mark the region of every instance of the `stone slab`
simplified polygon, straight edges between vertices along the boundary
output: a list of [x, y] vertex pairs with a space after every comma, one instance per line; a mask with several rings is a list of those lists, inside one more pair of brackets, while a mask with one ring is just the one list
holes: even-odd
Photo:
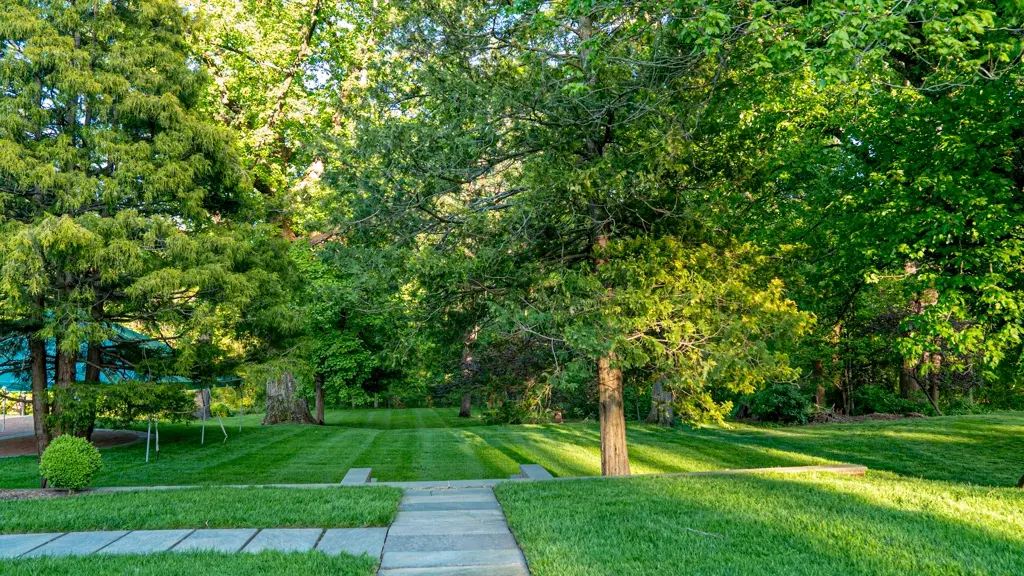
[[173, 551], [209, 550], [232, 553], [238, 551], [257, 533], [257, 529], [203, 529], [195, 531], [173, 548]]
[[491, 510], [500, 510], [500, 507], [496, 501], [490, 502], [484, 501], [484, 502], [462, 501], [464, 502], [420, 502], [402, 503], [399, 507], [399, 511], [414, 511], [421, 512], [426, 511]]
[[22, 534], [0, 535], [0, 558], [15, 558], [33, 550], [63, 535], [65, 533], [39, 533], [35, 534]]
[[263, 529], [247, 544], [243, 550], [245, 552], [257, 553], [266, 550], [272, 550], [286, 552], [303, 552], [312, 550], [323, 532], [322, 528], [314, 529]]
[[543, 480], [552, 479], [553, 477], [551, 473], [541, 466], [536, 464], [521, 464], [520, 467], [521, 477], [524, 478], [539, 480]]
[[486, 488], [495, 486], [506, 480], [502, 479], [483, 479], [479, 480], [453, 480], [449, 482], [449, 487], [454, 489], [473, 488]]
[[[433, 490], [428, 493], [432, 496], [440, 496], [445, 495], [456, 496], [467, 496], [474, 495], [479, 496], [481, 495], [493, 497], [494, 493], [492, 488], [486, 487], [482, 488], [469, 488], [447, 489]], [[415, 495], [417, 493], [407, 493], [407, 496]]]
[[496, 534], [448, 535], [425, 535], [405, 536], [389, 534], [384, 549], [385, 554], [392, 552], [422, 552], [445, 551], [478, 550], [518, 550], [518, 544], [510, 532]]
[[366, 554], [372, 557], [379, 558], [388, 535], [388, 528], [351, 528], [349, 529], [328, 529], [318, 544], [316, 549], [326, 554], [335, 555], [342, 553], [357, 555]]
[[189, 535], [194, 530], [188, 529], [178, 530], [141, 530], [133, 531], [102, 549], [99, 553], [106, 554], [138, 554], [162, 552], [169, 550]]
[[469, 490], [424, 491], [407, 491], [402, 498], [402, 503], [433, 502], [495, 502], [497, 501], [492, 491], [488, 489], [487, 491], [479, 493], [463, 493]]
[[351, 468], [345, 475], [341, 483], [343, 485], [357, 485], [370, 483], [371, 476], [372, 472], [372, 468]]
[[378, 576], [498, 576], [530, 576], [529, 570], [525, 566], [518, 564], [510, 564], [508, 565], [471, 566], [444, 568], [433, 567], [423, 568], [404, 568], [379, 570]]
[[515, 564], [521, 564], [525, 567], [525, 562], [519, 550], [465, 550], [463, 551], [405, 552], [388, 552], [384, 554], [381, 564], [381, 569], [428, 567], [443, 568], [462, 566], [481, 566]]
[[126, 535], [129, 531], [94, 531], [90, 532], [72, 532], [54, 540], [27, 553], [23, 557], [87, 555], [98, 551]]
[[420, 511], [400, 511], [395, 518], [394, 524], [430, 524], [460, 522], [493, 521], [504, 521], [505, 517], [503, 513], [500, 509], [458, 510]]
[[394, 524], [389, 530], [389, 536], [410, 536], [465, 535], [488, 534], [510, 534], [507, 524], [502, 520], [498, 521], [437, 525], [418, 524], [414, 525], [404, 525]]

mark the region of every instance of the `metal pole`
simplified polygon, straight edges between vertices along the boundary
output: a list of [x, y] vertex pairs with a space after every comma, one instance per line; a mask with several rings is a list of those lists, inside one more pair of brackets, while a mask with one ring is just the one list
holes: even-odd
[[222, 418], [219, 414], [218, 416], [218, 420], [221, 428], [224, 435], [224, 439], [223, 443], [226, 443], [228, 439], [228, 436], [226, 432]]
[[2, 412], [2, 424], [0, 424], [0, 432], [4, 432], [6, 428], [6, 395], [2, 399], [2, 407], [0, 407], [0, 412]]
[[244, 389], [239, 385], [239, 409], [240, 407], [239, 416], [239, 432], [243, 431], [242, 430], [242, 426], [244, 414]]
[[155, 425], [155, 459], [157, 463], [159, 460], [159, 421], [157, 418]]
[[205, 392], [201, 391], [202, 401], [202, 423], [201, 440], [201, 444], [205, 444], [205, 434], [206, 414], [208, 409], [207, 405], [207, 401], [206, 397]]
[[149, 415], [147, 428], [146, 447], [146, 453], [145, 460], [148, 464], [149, 461], [150, 447], [150, 440], [152, 425], [152, 415]]

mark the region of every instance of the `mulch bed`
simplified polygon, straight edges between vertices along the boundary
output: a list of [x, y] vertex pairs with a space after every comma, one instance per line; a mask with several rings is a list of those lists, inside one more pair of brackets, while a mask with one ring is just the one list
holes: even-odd
[[32, 490], [16, 490], [0, 489], [0, 501], [7, 501], [37, 499], [62, 498], [77, 495], [63, 490], [36, 489]]
[[822, 412], [815, 415], [812, 421], [808, 423], [809, 425], [820, 424], [843, 423], [851, 423], [873, 421], [887, 421], [898, 420], [908, 418], [925, 418], [926, 416], [919, 413], [897, 414], [876, 413], [857, 416], [847, 416], [830, 412]]
[[[92, 443], [99, 448], [104, 448], [129, 444], [138, 441], [139, 437], [135, 432], [120, 430], [96, 430], [92, 437]], [[31, 436], [14, 437], [0, 440], [0, 457], [36, 455], [35, 437]]]

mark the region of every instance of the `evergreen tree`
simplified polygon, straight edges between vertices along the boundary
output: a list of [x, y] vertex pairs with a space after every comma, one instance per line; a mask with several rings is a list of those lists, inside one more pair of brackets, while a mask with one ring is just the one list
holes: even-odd
[[[260, 205], [237, 158], [229, 132], [204, 119], [199, 111], [207, 79], [192, 56], [184, 34], [192, 22], [177, 4], [170, 0], [89, 1], [84, 3], [11, 1], [0, 16], [0, 318], [5, 336], [28, 337], [38, 450], [43, 451], [50, 435], [42, 419], [47, 413], [46, 339], [56, 339], [52, 381], [61, 389], [74, 383], [82, 348], [88, 346], [86, 380], [93, 380], [112, 363], [130, 363], [139, 377], [157, 377], [172, 373], [198, 378], [214, 376], [207, 360], [225, 355], [211, 350], [242, 321], [255, 328], [269, 317], [249, 315], [247, 305], [259, 301], [263, 314], [273, 314], [272, 294], [279, 289], [276, 270], [285, 259], [271, 233], [260, 225]], [[142, 342], [125, 342], [113, 328], [113, 323], [128, 324], [173, 346], [176, 353], [164, 366], [140, 363]]]

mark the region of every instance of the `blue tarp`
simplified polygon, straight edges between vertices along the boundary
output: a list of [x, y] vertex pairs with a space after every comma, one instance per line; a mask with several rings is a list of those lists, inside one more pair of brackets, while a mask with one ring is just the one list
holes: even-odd
[[[0, 387], [10, 392], [31, 392], [29, 369], [28, 339], [23, 337], [0, 342]], [[103, 342], [103, 347], [114, 347], [123, 343], [141, 342], [140, 346], [147, 350], [151, 350], [156, 357], [168, 355], [172, 350], [169, 346], [123, 326], [113, 325], [117, 341], [107, 340]], [[140, 378], [133, 370], [126, 366], [105, 367], [100, 372], [100, 383], [113, 383], [129, 380], [153, 380], [149, 378]], [[174, 382], [185, 383], [197, 388], [207, 388], [210, 384], [194, 385], [191, 379], [178, 376], [169, 376], [155, 379], [155, 381], [169, 383]], [[236, 377], [218, 377], [215, 386], [229, 386], [235, 384], [240, 380]], [[86, 363], [81, 361], [76, 364], [76, 379], [80, 381], [85, 379]], [[51, 358], [55, 355], [56, 346], [53, 338], [46, 341], [47, 356]], [[48, 386], [53, 386], [53, 376], [52, 367], [48, 367]], [[84, 358], [87, 347], [83, 345], [80, 357]]]

